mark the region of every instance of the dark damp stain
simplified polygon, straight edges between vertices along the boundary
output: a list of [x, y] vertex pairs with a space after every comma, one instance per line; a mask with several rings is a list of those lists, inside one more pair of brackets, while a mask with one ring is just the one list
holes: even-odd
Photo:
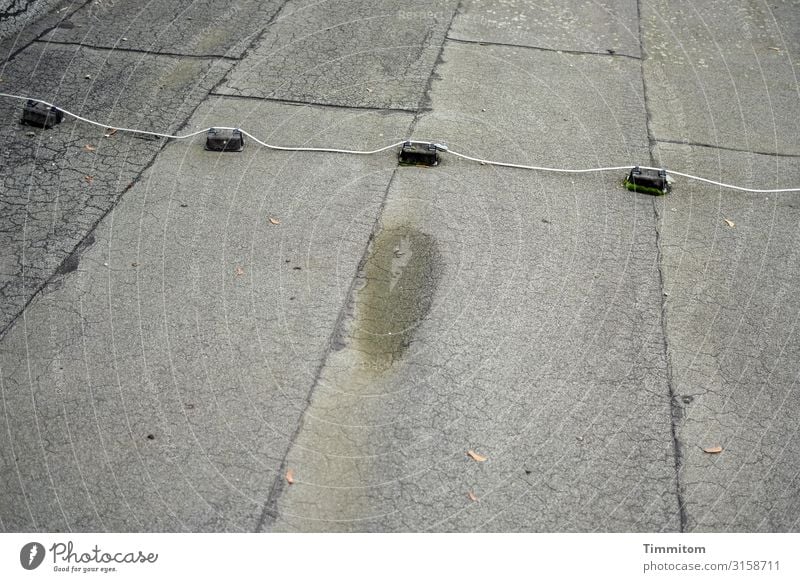
[[70, 254], [61, 263], [56, 270], [56, 274], [63, 275], [76, 271], [79, 265], [81, 257], [87, 248], [94, 244], [95, 240], [94, 234], [90, 233], [84, 240], [80, 242]]
[[429, 312], [434, 298], [441, 262], [435, 239], [430, 235], [408, 226], [383, 229], [373, 240], [370, 251], [361, 273], [363, 284], [356, 294], [355, 326], [352, 339], [369, 370], [380, 373], [388, 369], [402, 357], [411, 343], [416, 329]]
[[76, 253], [72, 253], [67, 257], [57, 269], [56, 272], [57, 274], [64, 275], [68, 273], [76, 271], [79, 265], [80, 259], [80, 254]]

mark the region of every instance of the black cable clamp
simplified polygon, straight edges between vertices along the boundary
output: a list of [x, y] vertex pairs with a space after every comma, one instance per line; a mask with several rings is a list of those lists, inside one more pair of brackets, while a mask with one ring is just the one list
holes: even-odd
[[24, 105], [21, 123], [39, 127], [46, 129], [50, 129], [55, 125], [61, 123], [64, 115], [62, 111], [57, 108], [35, 100], [29, 99]]
[[210, 151], [231, 152], [241, 152], [244, 148], [244, 137], [240, 129], [209, 128], [207, 135], [205, 149]]
[[446, 145], [434, 143], [425, 143], [406, 141], [402, 146], [399, 156], [399, 164], [403, 165], [426, 166], [434, 166], [438, 165], [440, 161], [438, 153], [440, 151], [446, 152], [448, 149]]
[[630, 172], [624, 183], [627, 189], [636, 192], [645, 193], [653, 195], [663, 195], [669, 193], [670, 185], [666, 170], [662, 169], [657, 170], [649, 169], [643, 169], [636, 165]]

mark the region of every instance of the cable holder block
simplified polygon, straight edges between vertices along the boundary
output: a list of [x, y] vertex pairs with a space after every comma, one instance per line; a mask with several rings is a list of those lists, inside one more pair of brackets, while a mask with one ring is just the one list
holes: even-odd
[[52, 128], [53, 126], [62, 122], [64, 116], [63, 112], [54, 106], [47, 105], [39, 101], [28, 99], [24, 105], [21, 123], [48, 129]]
[[435, 166], [439, 164], [439, 160], [438, 151], [447, 151], [447, 147], [441, 144], [406, 141], [402, 146], [399, 156], [399, 165], [429, 166]]
[[654, 170], [650, 169], [643, 169], [636, 165], [630, 172], [624, 182], [625, 187], [629, 190], [636, 192], [654, 195], [663, 195], [668, 193], [670, 189], [670, 181], [665, 169]]
[[244, 148], [244, 137], [240, 129], [210, 128], [207, 133], [205, 149], [210, 151], [231, 152], [241, 152]]

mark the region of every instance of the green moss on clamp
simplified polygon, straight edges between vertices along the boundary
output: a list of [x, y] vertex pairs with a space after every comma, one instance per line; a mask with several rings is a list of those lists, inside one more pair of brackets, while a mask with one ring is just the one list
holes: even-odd
[[666, 194], [667, 193], [659, 189], [645, 186], [641, 185], [637, 185], [630, 181], [626, 178], [623, 183], [628, 190], [640, 193], [644, 193], [652, 195], [659, 196]]

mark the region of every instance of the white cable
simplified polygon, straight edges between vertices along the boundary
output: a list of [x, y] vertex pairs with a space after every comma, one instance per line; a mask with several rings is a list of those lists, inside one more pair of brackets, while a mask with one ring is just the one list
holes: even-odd
[[[318, 152], [323, 152], [362, 155], [370, 155], [379, 153], [400, 146], [408, 140], [400, 141], [375, 150], [364, 151], [360, 150], [351, 150], [331, 148], [300, 147], [294, 146], [275, 146], [262, 141], [244, 130], [239, 129], [243, 135], [246, 135], [259, 144], [270, 149], [281, 151], [295, 151]], [[234, 128], [217, 128], [220, 129], [236, 129]], [[416, 143], [429, 143], [427, 142], [413, 142]]]
[[65, 114], [70, 116], [80, 121], [93, 125], [107, 129], [113, 129], [119, 131], [162, 137], [172, 139], [184, 139], [198, 135], [208, 131], [202, 130], [186, 135], [172, 135], [129, 128], [115, 127], [97, 122], [83, 117], [68, 111], [53, 104], [42, 100], [16, 95], [4, 93], [0, 93], [0, 97], [4, 97], [22, 100], [31, 100], [39, 102], [47, 106], [54, 107]]
[[[554, 168], [517, 164], [495, 161], [472, 157], [452, 150], [446, 150], [452, 155], [483, 164], [540, 171], [562, 173], [584, 173], [628, 170], [635, 166], [623, 166], [590, 168], [586, 169], [570, 169]], [[738, 186], [716, 181], [677, 171], [661, 168], [645, 166], [637, 166], [641, 169], [650, 170], [665, 170], [668, 174], [672, 174], [726, 188], [753, 193], [773, 193], [800, 192], [800, 188], [770, 189], [756, 189]]]
[[[676, 175], [722, 187], [746, 192], [757, 193], [773, 193], [796, 192], [800, 192], [800, 188], [768, 189], [756, 189], [737, 186], [716, 181], [684, 173], [677, 171], [667, 170], [668, 174]], [[643, 166], [642, 169], [658, 169]]]
[[[183, 135], [176, 135], [129, 128], [117, 127], [88, 119], [45, 101], [28, 97], [4, 93], [0, 93], [0, 97], [4, 97], [22, 100], [33, 100], [50, 107], [54, 107], [63, 113], [83, 122], [107, 129], [137, 134], [148, 135], [177, 140], [187, 139], [208, 132], [211, 128], [207, 128]], [[326, 148], [288, 147], [271, 145], [258, 139], [250, 133], [238, 128], [216, 126], [215, 129], [221, 129], [230, 130], [237, 129], [261, 145], [270, 149], [285, 151], [299, 151], [341, 153], [359, 155], [373, 155], [401, 145], [407, 140], [402, 141], [374, 150], [366, 151]]]
[[[474, 157], [454, 151], [441, 144], [425, 141], [405, 139], [374, 150], [351, 150], [345, 149], [289, 146], [277, 146], [264, 142], [248, 132], [239, 128], [223, 127], [207, 128], [183, 135], [175, 135], [130, 128], [115, 127], [88, 119], [45, 101], [15, 94], [0, 93], [0, 97], [22, 100], [26, 101], [30, 100], [37, 101], [49, 107], [54, 107], [63, 113], [83, 122], [100, 127], [130, 133], [155, 136], [169, 139], [182, 140], [206, 133], [211, 129], [221, 129], [230, 130], [237, 129], [260, 145], [269, 149], [281, 151], [316, 152], [337, 153], [355, 155], [372, 155], [401, 146], [406, 143], [433, 145], [439, 150], [467, 160], [487, 165], [548, 172], [576, 174], [626, 170], [631, 170], [635, 165], [578, 169], [556, 168], [510, 163]], [[669, 174], [703, 182], [724, 188], [753, 193], [775, 193], [800, 192], [800, 188], [766, 189], [757, 189], [738, 186], [716, 181], [682, 172], [646, 166], [637, 166], [641, 169], [652, 170], [664, 170]]]
[[[564, 173], [584, 173], [625, 170], [629, 170], [635, 166], [630, 165], [626, 166], [606, 167], [579, 169], [567, 169], [544, 167], [495, 161], [472, 157], [452, 150], [447, 149], [447, 152], [455, 156], [463, 158], [472, 161], [478, 162], [482, 164], [541, 171]], [[650, 169], [643, 166], [638, 166], [643, 169]]]

